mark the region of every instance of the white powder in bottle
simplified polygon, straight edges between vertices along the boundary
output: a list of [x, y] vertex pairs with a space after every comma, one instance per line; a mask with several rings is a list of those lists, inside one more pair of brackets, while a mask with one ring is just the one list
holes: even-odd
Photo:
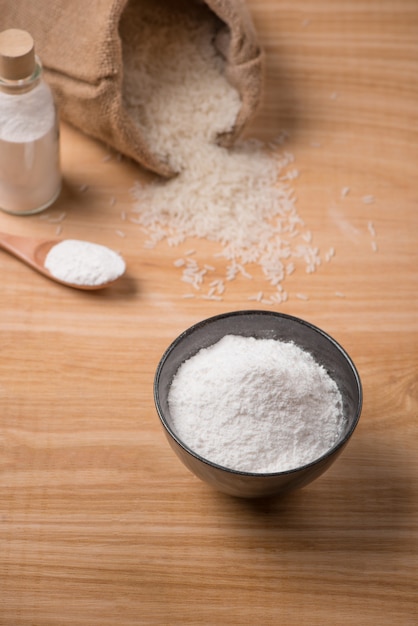
[[0, 33], [0, 208], [7, 213], [24, 215], [38, 212], [51, 205], [59, 195], [61, 188], [61, 176], [59, 160], [59, 120], [51, 89], [42, 78], [42, 67], [40, 61], [35, 55], [33, 40], [29, 33], [16, 29], [10, 29]]
[[98, 286], [115, 280], [123, 274], [126, 267], [124, 259], [116, 252], [102, 245], [80, 240], [67, 239], [60, 242], [52, 247], [45, 258], [44, 266], [55, 278], [75, 285]]
[[342, 398], [336, 383], [321, 365], [307, 352], [294, 344], [277, 340], [228, 335], [215, 344], [200, 351], [181, 365], [174, 376], [169, 392], [168, 400], [174, 431], [189, 448], [204, 458], [227, 468], [254, 473], [268, 473], [294, 469], [318, 459], [338, 442], [345, 422], [342, 406]]

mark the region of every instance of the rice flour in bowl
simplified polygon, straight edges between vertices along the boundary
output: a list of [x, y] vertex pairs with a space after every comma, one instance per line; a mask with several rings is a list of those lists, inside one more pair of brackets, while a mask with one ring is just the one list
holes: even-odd
[[232, 495], [247, 497], [268, 496], [304, 486], [323, 473], [345, 447], [359, 420], [362, 401], [361, 383], [355, 366], [343, 348], [322, 330], [303, 320], [288, 315], [265, 311], [239, 311], [213, 317], [196, 324], [181, 334], [166, 351], [157, 368], [154, 386], [155, 404], [170, 445], [184, 464], [197, 476], [214, 487]]

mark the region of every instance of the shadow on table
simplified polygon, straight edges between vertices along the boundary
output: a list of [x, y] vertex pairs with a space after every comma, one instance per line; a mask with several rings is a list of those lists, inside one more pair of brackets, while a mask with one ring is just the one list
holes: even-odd
[[379, 551], [394, 550], [394, 546], [408, 541], [408, 527], [412, 527], [412, 521], [408, 521], [416, 510], [418, 499], [417, 481], [412, 474], [414, 466], [405, 450], [397, 448], [393, 442], [358, 440], [338, 460], [332, 468], [316, 482], [300, 490], [279, 498], [269, 498], [257, 500], [234, 499], [234, 507], [253, 529], [272, 545], [285, 540], [308, 542], [317, 549], [338, 550], [373, 550], [378, 547]]

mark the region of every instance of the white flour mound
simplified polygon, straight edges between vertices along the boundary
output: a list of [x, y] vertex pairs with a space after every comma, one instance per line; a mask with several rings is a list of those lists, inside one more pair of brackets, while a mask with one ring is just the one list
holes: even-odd
[[77, 285], [98, 286], [117, 279], [125, 272], [125, 262], [119, 254], [104, 246], [85, 241], [68, 239], [60, 242], [52, 247], [46, 257], [44, 265], [55, 278]]
[[277, 472], [296, 468], [316, 460], [333, 447], [339, 439], [345, 422], [342, 409], [342, 397], [335, 382], [310, 354], [294, 344], [274, 340], [228, 335], [209, 348], [203, 349], [182, 364], [173, 378], [168, 397], [170, 413], [174, 431], [189, 448], [206, 459], [230, 469], [259, 473]]

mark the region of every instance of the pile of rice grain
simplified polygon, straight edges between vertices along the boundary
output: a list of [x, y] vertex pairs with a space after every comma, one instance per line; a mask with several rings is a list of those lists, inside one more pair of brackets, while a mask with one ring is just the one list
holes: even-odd
[[[226, 278], [234, 276], [232, 269], [254, 263], [261, 267], [274, 292], [275, 301], [286, 299], [280, 282], [295, 269], [295, 260], [302, 259], [309, 273], [320, 263], [318, 250], [310, 246], [310, 233], [305, 231], [303, 222], [296, 211], [292, 193], [283, 171], [293, 160], [290, 154], [276, 154], [278, 144], [270, 143], [268, 147], [256, 140], [241, 141], [229, 150], [217, 144], [219, 136], [231, 129], [241, 106], [239, 95], [224, 76], [225, 61], [216, 48], [216, 38], [223, 29], [219, 20], [201, 3], [187, 3], [187, 10], [164, 10], [165, 2], [149, 0], [131, 6], [136, 10], [127, 11], [121, 26], [125, 72], [123, 86], [125, 101], [153, 150], [179, 174], [169, 181], [158, 179], [152, 184], [136, 184], [133, 193], [136, 201], [133, 210], [137, 220], [147, 231], [152, 247], [165, 238], [173, 247], [193, 236], [220, 243], [220, 255], [229, 261]], [[201, 288], [201, 281], [195, 281], [194, 288]]]

